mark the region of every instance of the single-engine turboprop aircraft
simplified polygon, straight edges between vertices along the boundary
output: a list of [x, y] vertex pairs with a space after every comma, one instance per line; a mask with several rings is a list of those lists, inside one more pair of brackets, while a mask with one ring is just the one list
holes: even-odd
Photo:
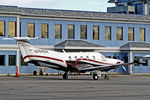
[[[95, 71], [97, 72], [93, 74], [93, 78], [94, 80], [98, 80], [101, 76], [101, 72], [103, 71], [107, 72], [112, 69], [116, 69], [120, 66], [122, 66], [124, 70], [127, 70], [123, 67], [126, 65], [133, 64], [136, 62], [129, 63], [125, 63], [122, 61], [117, 59], [107, 58], [100, 53], [94, 52], [58, 52], [50, 50], [37, 48], [33, 47], [29, 42], [29, 40], [33, 39], [37, 39], [38, 38], [20, 37], [16, 37], [12, 38], [6, 38], [3, 40], [17, 40], [17, 43], [20, 48], [22, 56], [23, 56], [24, 60], [24, 62], [31, 63], [32, 63], [38, 66], [50, 67], [51, 68], [64, 71], [65, 72], [63, 75], [63, 79], [67, 79], [68, 77], [68, 72], [75, 72], [84, 73], [88, 71]], [[105, 78], [108, 78], [108, 75], [105, 75]]]

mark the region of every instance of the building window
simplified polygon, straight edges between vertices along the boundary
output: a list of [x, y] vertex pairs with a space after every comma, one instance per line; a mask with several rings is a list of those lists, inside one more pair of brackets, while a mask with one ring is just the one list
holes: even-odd
[[140, 28], [139, 36], [140, 40], [141, 41], [145, 41], [145, 28]]
[[145, 66], [148, 66], [148, 59], [143, 59], [143, 64], [141, 65]]
[[[139, 56], [135, 56], [134, 59], [135, 60], [137, 60], [139, 62], [143, 62], [142, 66], [143, 65], [144, 66], [148, 66], [148, 59], [140, 59], [143, 58]], [[136, 66], [140, 66], [140, 64], [136, 64], [138, 63], [134, 64]]]
[[117, 27], [117, 40], [123, 40], [123, 27]]
[[55, 39], [61, 39], [62, 37], [62, 25], [60, 24], [55, 24]]
[[9, 66], [16, 66], [16, 55], [9, 55]]
[[105, 40], [111, 40], [111, 27], [110, 26], [106, 26], [105, 29]]
[[4, 21], [0, 21], [0, 36], [5, 36], [5, 22]]
[[5, 55], [0, 55], [0, 66], [5, 66]]
[[25, 63], [23, 57], [21, 55], [21, 66], [27, 66], [27, 63]]
[[128, 29], [128, 40], [130, 41], [134, 41], [134, 28], [130, 27]]
[[9, 22], [9, 37], [15, 37], [16, 35], [16, 22]]
[[74, 25], [68, 25], [68, 39], [74, 39]]
[[34, 38], [35, 36], [35, 24], [33, 23], [28, 23], [28, 37]]
[[99, 26], [93, 26], [93, 40], [99, 40]]
[[87, 25], [81, 25], [80, 28], [80, 38], [83, 39], [87, 39]]
[[42, 24], [41, 27], [41, 38], [48, 38], [48, 24]]

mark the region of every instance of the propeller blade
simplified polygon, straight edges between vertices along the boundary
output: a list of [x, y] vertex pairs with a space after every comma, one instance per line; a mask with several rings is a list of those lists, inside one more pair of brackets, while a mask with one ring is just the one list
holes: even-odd
[[121, 67], [123, 68], [125, 72], [127, 72], [126, 68], [123, 66]]
[[115, 73], [117, 69], [114, 69], [114, 71]]

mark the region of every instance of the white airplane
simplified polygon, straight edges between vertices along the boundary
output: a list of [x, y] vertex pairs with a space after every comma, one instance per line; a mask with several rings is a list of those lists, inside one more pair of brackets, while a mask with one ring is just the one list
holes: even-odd
[[[40, 66], [49, 67], [54, 69], [61, 70], [65, 72], [63, 75], [63, 79], [67, 79], [68, 77], [68, 72], [75, 72], [84, 73], [88, 71], [95, 71], [97, 72], [93, 74], [93, 78], [94, 80], [98, 80], [101, 76], [101, 72], [103, 71], [107, 72], [112, 69], [116, 69], [120, 66], [122, 66], [125, 71], [127, 70], [123, 67], [126, 65], [133, 64], [137, 62], [128, 63], [124, 63], [123, 61], [117, 59], [107, 58], [100, 53], [96, 52], [69, 52], [71, 53], [65, 52], [58, 52], [50, 50], [37, 48], [33, 47], [28, 41], [32, 39], [36, 39], [38, 38], [20, 37], [15, 37], [13, 38], [4, 38], [4, 40], [17, 40], [17, 43], [20, 48], [22, 56], [23, 56], [24, 60], [24, 62], [28, 63], [32, 63], [36, 65], [36, 66]], [[105, 78], [108, 78], [108, 75], [105, 75]]]

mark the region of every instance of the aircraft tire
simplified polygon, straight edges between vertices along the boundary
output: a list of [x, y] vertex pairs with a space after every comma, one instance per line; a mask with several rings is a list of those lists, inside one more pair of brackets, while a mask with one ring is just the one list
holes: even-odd
[[93, 75], [93, 79], [96, 80], [100, 79], [99, 78], [99, 76], [98, 75], [94, 73]]
[[63, 74], [63, 79], [68, 79], [68, 74], [66, 73]]
[[106, 75], [103, 77], [108, 80], [110, 78], [108, 77], [110, 76]]

